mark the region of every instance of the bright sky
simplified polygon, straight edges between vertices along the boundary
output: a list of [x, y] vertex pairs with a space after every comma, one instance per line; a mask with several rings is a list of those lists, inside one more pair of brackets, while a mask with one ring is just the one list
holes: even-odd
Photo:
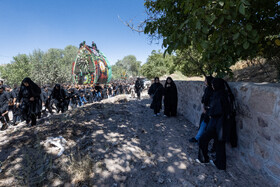
[[126, 21], [133, 19], [136, 21], [144, 20], [146, 16], [144, 6], [144, 0], [0, 0], [0, 64], [9, 63], [12, 59], [12, 57], [18, 54], [29, 54], [35, 49], [40, 49], [45, 51], [51, 48], [57, 48], [62, 49], [68, 45], [78, 46], [80, 42], [85, 41], [90, 45], [92, 40], [97, 44], [98, 48], [106, 55], [112, 65], [118, 60], [128, 55], [135, 55], [137, 59], [145, 63], [152, 50], [156, 50], [161, 49], [161, 44], [151, 43], [147, 35], [141, 34], [134, 32], [122, 23], [117, 16], [119, 16]]

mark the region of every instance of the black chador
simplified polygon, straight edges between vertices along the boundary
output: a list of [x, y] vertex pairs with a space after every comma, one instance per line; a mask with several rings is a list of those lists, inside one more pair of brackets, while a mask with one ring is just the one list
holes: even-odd
[[37, 114], [41, 111], [42, 106], [40, 106], [40, 103], [43, 103], [39, 100], [41, 99], [40, 97], [41, 91], [40, 87], [36, 84], [29, 78], [25, 78], [22, 82], [21, 84], [19, 93], [17, 99], [17, 103], [21, 102], [21, 106], [20, 106], [23, 120], [26, 120], [27, 124], [31, 121], [31, 126], [36, 125], [36, 118]]
[[63, 113], [66, 111], [68, 106], [67, 103], [66, 99], [67, 95], [66, 91], [62, 88], [60, 84], [56, 84], [51, 94], [51, 98], [52, 98], [56, 101], [54, 101], [56, 106], [57, 112], [58, 114], [61, 111]]
[[151, 86], [148, 91], [148, 93], [153, 99], [151, 105], [151, 109], [154, 109], [154, 113], [155, 115], [159, 115], [160, 111], [162, 107], [162, 103], [163, 89], [163, 85], [159, 82], [159, 78], [157, 76], [154, 80], [154, 82]]
[[169, 117], [170, 116], [176, 116], [177, 114], [177, 109], [178, 97], [177, 88], [174, 82], [171, 77], [168, 77], [165, 84], [164, 91], [164, 114]]
[[201, 116], [199, 125], [201, 125], [202, 121], [204, 121], [207, 125], [209, 121], [209, 117], [208, 115], [210, 100], [212, 96], [213, 93], [212, 82], [214, 78], [211, 76], [207, 76], [205, 79], [206, 89], [205, 87], [204, 93], [202, 97], [201, 102], [203, 105], [204, 111]]
[[213, 96], [211, 98], [209, 106], [209, 112], [210, 120], [207, 126], [206, 132], [202, 135], [199, 141], [199, 153], [198, 157], [201, 162], [209, 162], [208, 151], [208, 146], [210, 139], [214, 139], [216, 143], [216, 159], [214, 162], [218, 169], [226, 170], [226, 158], [225, 143], [227, 136], [225, 132], [227, 128], [226, 121], [228, 117], [230, 109], [226, 91], [225, 92], [224, 79], [215, 78], [212, 83], [214, 90]]
[[[4, 91], [4, 87], [2, 86], [0, 86], [0, 119], [3, 125], [2, 126], [1, 130], [3, 130], [7, 129], [8, 126], [6, 122], [9, 122], [8, 119], [9, 121], [8, 114], [8, 105], [9, 97], [8, 93]], [[5, 120], [6, 118], [6, 121]]]
[[135, 83], [135, 92], [137, 93], [137, 97], [139, 100], [141, 96], [141, 92], [144, 87], [143, 82], [139, 79], [141, 78], [137, 78], [136, 82]]
[[68, 96], [69, 94], [70, 101], [70, 105], [72, 108], [76, 108], [78, 104], [78, 100], [79, 96], [78, 90], [75, 88], [70, 88], [69, 92]]

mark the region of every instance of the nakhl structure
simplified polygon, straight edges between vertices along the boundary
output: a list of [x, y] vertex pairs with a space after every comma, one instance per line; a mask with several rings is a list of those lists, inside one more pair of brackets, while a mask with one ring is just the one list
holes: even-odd
[[111, 67], [108, 60], [102, 52], [98, 50], [96, 45], [93, 41], [91, 46], [86, 45], [85, 40], [84, 42], [80, 44], [79, 50], [75, 61], [72, 66], [72, 75], [73, 83], [76, 84], [93, 84], [97, 83], [104, 84], [108, 83], [111, 79], [112, 73]]

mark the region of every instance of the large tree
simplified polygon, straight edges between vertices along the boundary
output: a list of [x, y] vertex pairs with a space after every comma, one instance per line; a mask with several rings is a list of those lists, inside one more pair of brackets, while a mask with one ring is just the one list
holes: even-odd
[[53, 49], [55, 48], [49, 49], [46, 53], [40, 50], [34, 50], [32, 54], [28, 55], [20, 55], [16, 56], [12, 62], [1, 68], [0, 67], [1, 77], [7, 81], [8, 84], [19, 84], [22, 79], [27, 76], [34, 80], [37, 83], [41, 85], [45, 84], [66, 83], [71, 83], [71, 68], [77, 54], [78, 49], [74, 46], [69, 45], [64, 49]]
[[[207, 1], [203, 0], [146, 0], [145, 5], [149, 17], [144, 21], [144, 32], [154, 37], [158, 37], [163, 39], [163, 46], [167, 48], [166, 52], [171, 53], [176, 50], [183, 50], [187, 55], [191, 56], [190, 49], [201, 55], [197, 66], [199, 71], [211, 74], [216, 73], [220, 76], [231, 73], [230, 66], [236, 63], [237, 60], [244, 59], [253, 58], [257, 56], [261, 56], [269, 58], [279, 54], [280, 48], [280, 1], [276, 0], [262, 1], [264, 0], [254, 0], [250, 1], [244, 0], [211, 0]], [[192, 61], [185, 61], [193, 63], [194, 58], [191, 57]]]
[[20, 54], [14, 57], [11, 63], [4, 66], [0, 69], [1, 73], [1, 78], [2, 78], [7, 81], [6, 82], [7, 84], [12, 85], [17, 84], [15, 85], [20, 85], [21, 81], [26, 77], [30, 76], [31, 70], [32, 64], [31, 66], [30, 60], [28, 56], [24, 54]]
[[173, 73], [175, 69], [174, 62], [174, 56], [170, 55], [165, 55], [165, 57], [164, 57], [162, 52], [153, 50], [151, 54], [148, 58], [146, 63], [141, 67], [141, 74], [149, 79], [151, 79], [155, 77], [159, 77]]
[[112, 67], [113, 80], [114, 79], [119, 79], [125, 74], [128, 76], [135, 77], [140, 75], [141, 61], [137, 61], [136, 57], [133, 55], [127, 55], [129, 56], [125, 56], [122, 60], [118, 60]]

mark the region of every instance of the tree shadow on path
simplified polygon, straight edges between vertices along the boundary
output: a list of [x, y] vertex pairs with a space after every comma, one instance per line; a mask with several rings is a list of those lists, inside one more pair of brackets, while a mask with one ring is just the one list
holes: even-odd
[[[2, 133], [0, 141], [0, 160], [2, 164], [2, 173], [0, 173], [0, 186], [110, 186], [226, 186], [235, 186], [262, 185], [264, 181], [259, 175], [252, 176], [256, 173], [245, 174], [248, 170], [241, 171], [233, 166], [232, 161], [229, 156], [228, 171], [219, 171], [212, 166], [199, 164], [194, 161], [197, 154], [197, 145], [189, 143], [187, 139], [195, 134], [197, 129], [182, 116], [174, 118], [152, 117], [152, 112], [149, 108], [149, 99], [127, 101], [126, 99], [120, 99], [114, 103], [107, 102], [91, 104], [84, 107], [68, 111], [64, 114], [55, 115], [40, 121], [36, 127], [23, 127], [16, 130]], [[48, 137], [58, 137], [63, 136], [67, 142], [62, 156], [57, 157], [58, 149], [46, 147], [44, 143]]]

